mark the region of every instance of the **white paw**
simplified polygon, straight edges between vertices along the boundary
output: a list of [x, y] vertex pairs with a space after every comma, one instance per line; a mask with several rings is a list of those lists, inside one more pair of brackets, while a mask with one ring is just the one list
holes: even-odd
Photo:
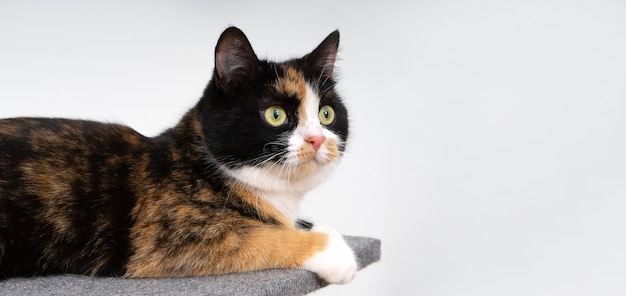
[[303, 268], [314, 272], [327, 282], [333, 284], [345, 284], [353, 279], [357, 270], [357, 265], [355, 257], [351, 249], [344, 240], [342, 235], [332, 228], [328, 226], [320, 225], [316, 225], [310, 230], [313, 232], [325, 233], [328, 237], [328, 243], [326, 249], [315, 254], [304, 263]]

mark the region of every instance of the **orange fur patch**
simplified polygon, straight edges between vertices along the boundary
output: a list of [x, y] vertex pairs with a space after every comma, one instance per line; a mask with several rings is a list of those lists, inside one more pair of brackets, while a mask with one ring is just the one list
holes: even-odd
[[276, 83], [276, 87], [278, 91], [290, 96], [293, 96], [301, 100], [305, 98], [306, 94], [306, 88], [302, 73], [293, 68], [294, 67], [286, 66], [283, 68], [284, 72], [284, 76], [278, 79]]
[[305, 161], [310, 160], [314, 158], [316, 154], [316, 152], [311, 144], [304, 142], [297, 151], [297, 156], [300, 161]]
[[326, 163], [329, 163], [335, 161], [339, 158], [340, 154], [339, 148], [337, 142], [333, 139], [327, 138], [324, 144], [328, 152], [327, 153]]

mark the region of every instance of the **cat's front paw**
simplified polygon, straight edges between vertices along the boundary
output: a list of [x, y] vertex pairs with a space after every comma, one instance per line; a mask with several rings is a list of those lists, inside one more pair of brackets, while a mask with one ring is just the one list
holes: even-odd
[[315, 254], [304, 263], [303, 268], [314, 272], [327, 282], [333, 284], [345, 284], [353, 279], [357, 270], [357, 263], [351, 248], [346, 243], [342, 235], [332, 228], [324, 225], [316, 225], [310, 230], [313, 232], [319, 232], [327, 235], [328, 241], [326, 249]]

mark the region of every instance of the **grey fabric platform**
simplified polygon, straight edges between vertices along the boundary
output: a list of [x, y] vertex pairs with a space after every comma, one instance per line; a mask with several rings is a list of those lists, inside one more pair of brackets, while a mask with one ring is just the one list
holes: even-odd
[[[14, 278], [0, 282], [0, 295], [273, 295], [303, 295], [328, 285], [313, 273], [305, 270], [293, 269], [277, 269], [272, 270], [215, 276], [184, 278], [147, 279], [125, 279], [101, 277], [95, 278], [77, 275], [64, 275], [28, 278]], [[380, 240], [372, 238], [349, 236], [345, 236], [346, 241], [352, 248], [357, 258], [360, 269], [380, 259]]]

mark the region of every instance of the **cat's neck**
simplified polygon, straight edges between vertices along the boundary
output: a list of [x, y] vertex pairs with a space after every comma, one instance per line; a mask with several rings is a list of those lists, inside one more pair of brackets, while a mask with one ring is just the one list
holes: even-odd
[[286, 217], [288, 225], [295, 225], [299, 211], [299, 206], [303, 195], [292, 195], [287, 192], [267, 192], [259, 194], [263, 199], [274, 207], [282, 214]]
[[305, 194], [313, 188], [317, 186], [326, 179], [334, 168], [333, 165], [325, 166], [305, 176], [286, 176], [283, 169], [276, 166], [269, 165], [264, 167], [253, 167], [249, 166], [236, 169], [230, 169], [222, 166], [222, 171], [238, 185], [243, 187], [256, 196], [262, 199], [276, 209], [289, 220], [289, 225], [294, 225], [299, 211], [299, 205]]
[[231, 179], [234, 186], [240, 187], [249, 192], [257, 199], [262, 199], [262, 201], [272, 206], [281, 215], [287, 220], [285, 224], [294, 225], [299, 211], [299, 205], [304, 195], [308, 190], [308, 188], [302, 188], [296, 184], [291, 184], [290, 180], [282, 178], [269, 172], [263, 168], [251, 167], [244, 167], [236, 169], [230, 169], [222, 166], [221, 169], [229, 179]]
[[233, 178], [228, 183], [231, 189], [230, 191], [247, 203], [254, 206], [260, 217], [265, 217], [289, 227], [294, 227], [297, 219], [297, 215], [299, 211], [299, 205], [302, 195], [294, 195], [290, 192], [281, 192], [267, 191], [257, 188], [253, 188], [236, 180]]

